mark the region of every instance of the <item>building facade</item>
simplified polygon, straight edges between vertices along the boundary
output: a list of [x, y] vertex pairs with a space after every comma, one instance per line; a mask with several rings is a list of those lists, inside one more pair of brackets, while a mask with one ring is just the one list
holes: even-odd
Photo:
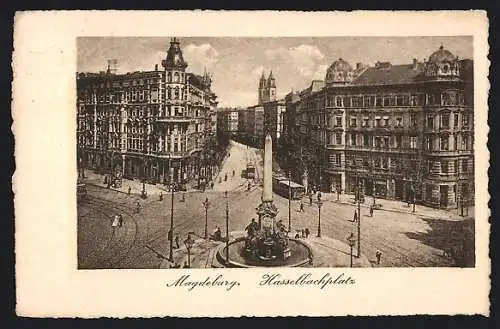
[[[325, 191], [333, 191], [338, 188], [352, 194], [360, 185], [365, 195], [411, 202], [416, 201], [433, 207], [452, 208], [461, 203], [472, 201], [474, 187], [473, 116], [473, 64], [471, 60], [460, 60], [442, 46], [423, 63], [416, 60], [406, 65], [393, 65], [387, 62], [378, 62], [372, 68], [358, 63], [354, 68], [344, 59], [336, 60], [327, 70], [324, 87], [316, 90], [311, 87], [295, 95], [295, 101], [287, 101], [287, 106], [294, 116], [288, 120], [288, 126], [293, 127], [290, 139], [299, 145], [300, 152], [295, 152], [295, 157], [303, 157], [305, 151], [316, 156], [319, 174], [310, 178]], [[301, 171], [315, 172], [310, 167]]]
[[170, 182], [170, 178], [179, 183], [203, 174], [200, 156], [209, 144], [215, 140], [217, 96], [211, 90], [211, 76], [206, 72], [201, 76], [186, 71], [188, 64], [183, 58], [179, 40], [173, 37], [161, 68], [155, 65], [154, 70], [119, 74], [108, 66], [108, 72], [77, 74], [77, 144], [79, 164], [102, 173], [110, 173], [128, 178], [140, 178], [155, 183], [163, 183]]
[[230, 137], [235, 137], [238, 133], [239, 115], [240, 109], [232, 108], [221, 108], [217, 110], [217, 125], [218, 133]]

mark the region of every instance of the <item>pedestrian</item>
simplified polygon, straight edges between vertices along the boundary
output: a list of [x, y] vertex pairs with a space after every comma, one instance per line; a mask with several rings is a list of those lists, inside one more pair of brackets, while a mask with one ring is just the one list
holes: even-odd
[[374, 209], [372, 204], [369, 209], [370, 217], [373, 217], [373, 213]]
[[313, 202], [313, 197], [311, 192], [309, 195], [309, 201], [311, 207]]
[[381, 251], [377, 250], [376, 251], [376, 255], [375, 253], [377, 264], [378, 266], [380, 263], [381, 255], [382, 255]]
[[224, 181], [227, 181], [227, 172], [224, 177]]
[[139, 213], [141, 209], [141, 205], [139, 201], [136, 201], [136, 213]]
[[159, 196], [159, 200], [162, 201], [163, 200], [163, 196], [162, 191], [160, 191]]
[[119, 214], [118, 222], [118, 226], [121, 227], [123, 226], [123, 218], [122, 214]]
[[304, 205], [302, 199], [300, 201], [300, 205], [299, 212], [304, 212]]
[[310, 232], [308, 228], [305, 228], [305, 236], [307, 239], [310, 234]]
[[300, 237], [299, 231], [297, 230], [294, 238], [297, 239], [301, 238]]
[[129, 185], [127, 194], [130, 196], [131, 194], [131, 188]]
[[232, 175], [234, 178], [235, 174], [235, 170], [232, 170]]
[[356, 210], [354, 211], [353, 222], [357, 222], [358, 218], [358, 214]]
[[179, 243], [179, 236], [180, 235], [176, 234], [175, 239], [176, 249], [179, 249], [180, 248]]
[[210, 183], [211, 189], [215, 188], [214, 187], [214, 183], [212, 180]]
[[185, 260], [183, 267], [184, 268], [189, 268], [189, 267], [186, 261]]

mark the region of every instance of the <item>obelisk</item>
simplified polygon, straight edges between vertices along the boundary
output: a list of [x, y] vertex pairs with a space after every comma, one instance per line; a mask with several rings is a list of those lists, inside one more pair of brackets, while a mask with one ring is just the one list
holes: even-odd
[[263, 180], [263, 187], [262, 202], [272, 202], [273, 198], [272, 193], [273, 195], [272, 188], [272, 140], [271, 136], [267, 133], [265, 140], [264, 157]]

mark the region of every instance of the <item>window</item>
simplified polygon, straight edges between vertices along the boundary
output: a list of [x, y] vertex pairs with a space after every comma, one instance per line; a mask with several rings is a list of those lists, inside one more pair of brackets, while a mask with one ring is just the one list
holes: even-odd
[[351, 107], [351, 98], [349, 97], [344, 97], [343, 103], [345, 108]]
[[378, 107], [382, 106], [383, 101], [382, 97], [376, 97], [375, 100], [375, 106]]
[[363, 99], [364, 107], [371, 107], [371, 97], [364, 97]]
[[432, 140], [430, 136], [426, 136], [425, 139], [424, 146], [425, 144], [425, 149], [428, 150], [432, 150]]
[[375, 125], [376, 127], [380, 127], [381, 125], [381, 119], [380, 117], [376, 117], [375, 120]]
[[383, 120], [383, 125], [384, 127], [388, 127], [389, 125], [389, 119], [388, 117], [384, 117]]
[[416, 127], [416, 115], [415, 113], [411, 113], [410, 116], [410, 127]]
[[440, 149], [441, 151], [445, 151], [449, 150], [449, 140], [448, 136], [442, 136], [440, 139]]
[[410, 139], [410, 148], [412, 149], [416, 149], [417, 147], [417, 137], [413, 136], [411, 136]]
[[362, 105], [362, 98], [360, 97], [352, 97], [352, 106], [355, 107], [361, 107]]
[[335, 103], [336, 107], [342, 107], [342, 98], [338, 96], [335, 99]]
[[167, 77], [167, 82], [170, 83], [172, 82], [172, 76], [171, 72], [168, 72]]
[[410, 106], [415, 106], [419, 105], [418, 102], [418, 96], [416, 95], [411, 95], [410, 100]]
[[390, 103], [391, 98], [389, 97], [384, 97], [383, 102], [383, 106], [385, 107], [390, 106], [390, 105], [391, 101]]
[[396, 117], [395, 120], [395, 127], [402, 127], [403, 125], [402, 117]]
[[441, 114], [441, 127], [444, 128], [449, 128], [449, 123], [450, 115], [448, 114]]
[[370, 146], [369, 143], [369, 136], [365, 134], [363, 134], [363, 146]]
[[179, 77], [180, 79], [179, 74], [180, 73], [175, 72], [174, 77], [174, 82], [177, 83], [179, 82]]
[[441, 173], [448, 173], [448, 161], [441, 161]]
[[467, 159], [463, 159], [462, 162], [462, 166], [461, 170], [462, 168], [461, 172], [466, 173], [468, 172], [468, 161]]
[[339, 166], [341, 163], [341, 155], [339, 154], [335, 154], [334, 161], [335, 165]]
[[457, 112], [456, 114], [455, 112], [453, 121], [454, 125], [454, 128], [458, 128], [458, 126], [459, 116]]
[[363, 118], [362, 127], [369, 127], [369, 119], [368, 117], [365, 117]]
[[459, 162], [460, 161], [456, 160], [454, 162], [454, 171], [457, 175], [459, 171]]
[[336, 142], [337, 145], [341, 145], [342, 143], [342, 135], [341, 133], [337, 133], [335, 134]]
[[350, 135], [351, 137], [351, 145], [356, 146], [356, 134], [352, 134]]
[[383, 157], [382, 160], [382, 167], [383, 169], [387, 169], [389, 168], [388, 159], [387, 157]]
[[335, 125], [337, 127], [341, 127], [342, 125], [342, 117], [336, 117], [335, 120], [336, 120]]
[[356, 127], [357, 125], [357, 121], [356, 117], [351, 117], [350, 122], [350, 126], [352, 127]]
[[434, 126], [434, 117], [432, 115], [428, 115], [430, 116], [427, 116], [427, 128], [431, 128], [431, 130]]
[[432, 171], [433, 165], [433, 162], [429, 160], [427, 162], [427, 168], [429, 175]]
[[402, 144], [402, 136], [400, 135], [396, 135], [395, 138], [395, 144], [396, 148], [401, 148]]
[[467, 128], [468, 128], [469, 124], [469, 114], [467, 113], [463, 113], [462, 116], [462, 127]]
[[469, 136], [467, 134], [463, 134], [462, 137], [462, 150], [467, 150], [469, 149], [468, 144], [469, 146]]

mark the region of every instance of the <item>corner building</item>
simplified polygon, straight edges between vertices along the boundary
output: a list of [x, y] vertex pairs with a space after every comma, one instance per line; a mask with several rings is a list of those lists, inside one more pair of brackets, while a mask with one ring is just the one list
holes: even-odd
[[200, 157], [215, 140], [216, 95], [211, 91], [211, 76], [206, 72], [201, 76], [186, 71], [188, 64], [183, 58], [179, 40], [173, 37], [165, 58], [162, 62], [162, 70], [155, 65], [154, 70], [116, 74], [116, 68], [111, 67], [108, 61], [108, 71], [97, 73], [78, 73], [77, 78], [77, 136], [78, 164], [102, 173], [109, 173], [131, 179], [136, 178], [145, 179], [152, 183], [169, 183], [171, 176], [176, 183], [182, 183], [201, 175], [205, 175]]
[[335, 60], [327, 70], [323, 88], [310, 88], [290, 96], [294, 102], [286, 102], [294, 116], [289, 124], [294, 132], [292, 138], [301, 148], [316, 154], [319, 159], [320, 177], [309, 177], [325, 191], [334, 191], [339, 188], [348, 193], [354, 193], [357, 185], [361, 186], [365, 195], [412, 202], [414, 198], [419, 203], [438, 208], [455, 208], [459, 203], [473, 203], [474, 187], [474, 162], [473, 61], [466, 59], [462, 61], [441, 46], [423, 63], [416, 60], [406, 65], [393, 65], [388, 62], [377, 62], [372, 68], [359, 63], [354, 68], [344, 59]]

